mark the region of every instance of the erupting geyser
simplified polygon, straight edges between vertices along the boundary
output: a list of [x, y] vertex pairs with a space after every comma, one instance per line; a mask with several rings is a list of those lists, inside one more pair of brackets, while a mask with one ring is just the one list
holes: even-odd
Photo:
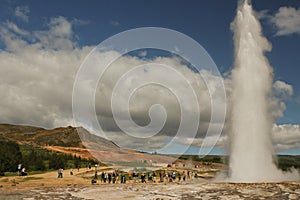
[[293, 180], [299, 180], [299, 175], [296, 171], [292, 173], [284, 173], [275, 166], [274, 161], [274, 155], [271, 138], [271, 129], [273, 120], [269, 110], [269, 99], [271, 94], [272, 86], [272, 69], [267, 59], [264, 55], [264, 51], [271, 51], [271, 46], [267, 39], [262, 35], [261, 26], [255, 16], [250, 3], [246, 0], [239, 4], [236, 17], [232, 24], [232, 29], [234, 33], [235, 57], [235, 66], [232, 72], [233, 89], [232, 94], [232, 103], [230, 133], [230, 140], [229, 181], [246, 182], [278, 181]]

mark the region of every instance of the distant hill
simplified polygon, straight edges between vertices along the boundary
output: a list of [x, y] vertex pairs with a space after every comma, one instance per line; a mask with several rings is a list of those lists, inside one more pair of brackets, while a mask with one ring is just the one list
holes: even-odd
[[11, 141], [23, 146], [29, 146], [48, 150], [65, 154], [70, 154], [73, 156], [79, 156], [86, 159], [97, 159], [102, 162], [120, 165], [131, 162], [149, 161], [159, 163], [170, 163], [173, 158], [168, 156], [154, 155], [121, 148], [113, 142], [90, 133], [85, 129], [81, 127], [77, 128], [69, 126], [67, 127], [61, 127], [49, 130], [44, 128], [20, 125], [0, 124], [0, 141]]
[[23, 144], [35, 146], [51, 146], [72, 147], [76, 147], [85, 148], [80, 138], [78, 133], [80, 133], [80, 136], [85, 138], [85, 140], [87, 139], [103, 146], [103, 148], [107, 148], [118, 149], [119, 147], [114, 143], [105, 139], [89, 133], [88, 131], [83, 128], [77, 128], [69, 126], [67, 127], [62, 127], [49, 130], [43, 128], [28, 126], [18, 125], [0, 124], [0, 139], [9, 141], [13, 141], [19, 144]]

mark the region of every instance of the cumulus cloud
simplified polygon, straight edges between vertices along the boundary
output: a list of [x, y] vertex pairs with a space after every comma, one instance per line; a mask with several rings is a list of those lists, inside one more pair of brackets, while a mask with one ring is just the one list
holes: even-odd
[[48, 48], [60, 50], [70, 50], [74, 49], [74, 45], [76, 45], [76, 43], [72, 41], [73, 37], [72, 24], [65, 18], [60, 16], [55, 18], [51, 18], [49, 23], [47, 25], [49, 29], [47, 30], [40, 31], [36, 31], [33, 33], [37, 40], [39, 40], [40, 45], [44, 46]]
[[[72, 85], [76, 71], [80, 63], [93, 47], [84, 47], [80, 48], [74, 47], [73, 43], [70, 39], [72, 34], [68, 21], [62, 18], [53, 18], [47, 30], [35, 32], [28, 32], [21, 29], [11, 22], [6, 23], [0, 27], [0, 36], [6, 47], [6, 49], [0, 52], [0, 57], [1, 61], [0, 65], [1, 83], [0, 90], [2, 95], [0, 103], [1, 113], [0, 119], [1, 123], [28, 124], [50, 128], [72, 124], [71, 97]], [[67, 44], [69, 48], [62, 47], [62, 44]], [[56, 38], [61, 44], [57, 44]]]
[[[99, 81], [95, 97], [96, 103], [95, 107], [98, 119], [108, 138], [125, 147], [154, 150], [161, 148], [173, 137], [178, 144], [187, 144], [191, 143], [195, 146], [202, 146], [203, 139], [210, 123], [211, 113], [211, 105], [210, 98], [204, 78], [210, 80], [218, 99], [218, 88], [222, 87], [216, 83], [219, 78], [204, 70], [197, 73], [190, 69], [181, 58], [175, 56], [167, 57], [156, 57], [152, 59], [141, 58], [141, 54], [136, 56], [122, 56], [111, 65]], [[72, 28], [73, 22], [63, 17], [57, 17], [49, 20], [46, 25], [46, 29], [30, 31], [24, 30], [19, 27], [13, 22], [7, 21], [0, 26], [0, 38], [6, 46], [0, 53], [0, 91], [1, 95], [0, 106], [1, 113], [0, 118], [0, 123], [26, 124], [51, 128], [61, 126], [74, 125], [72, 113], [72, 93], [75, 76], [80, 65], [94, 46], [87, 46], [79, 47], [74, 40], [74, 33]], [[154, 137], [145, 139], [131, 137], [120, 130], [112, 116], [111, 101], [112, 92], [118, 80], [127, 72], [137, 66], [143, 66], [143, 70], [136, 72], [136, 77], [141, 76], [151, 78], [151, 76], [163, 77], [167, 75], [154, 70], [148, 63], [157, 63], [171, 66], [183, 76], [192, 87], [198, 100], [200, 119], [199, 127], [196, 138], [187, 135], [185, 139], [175, 136], [180, 122], [180, 103], [177, 98], [171, 91], [164, 87], [156, 85], [149, 85], [138, 89], [132, 96], [129, 103], [131, 117], [137, 125], [145, 126], [150, 123], [149, 110], [153, 104], [163, 105], [168, 116], [164, 128]], [[280, 94], [287, 96], [293, 94], [292, 86], [278, 80], [274, 85], [274, 89]], [[221, 125], [222, 119], [217, 119], [215, 123], [211, 124], [212, 130], [216, 130], [216, 135], [210, 136], [212, 142], [218, 135], [217, 131]], [[119, 52], [104, 52], [99, 56], [104, 59], [108, 59]], [[284, 110], [285, 103], [281, 100], [273, 104], [275, 109]], [[288, 143], [278, 139], [278, 133], [274, 141], [282, 145], [293, 146], [292, 142]], [[132, 78], [124, 81], [124, 88], [131, 86], [136, 80]], [[230, 94], [231, 88], [230, 78], [226, 78], [225, 82], [227, 93]], [[226, 136], [222, 135], [217, 144], [220, 148], [225, 145]], [[186, 91], [179, 82], [173, 86], [183, 93]], [[194, 113], [192, 105], [187, 104], [181, 108]], [[118, 111], [122, 114], [126, 105], [119, 105]], [[294, 130], [283, 127], [288, 130], [282, 137], [289, 137], [287, 132]], [[86, 84], [85, 88], [89, 91], [90, 85]], [[218, 106], [213, 109], [222, 111]], [[87, 123], [87, 127], [95, 127]], [[188, 128], [184, 131], [189, 132]]]
[[258, 12], [256, 12], [256, 16], [260, 19], [265, 19], [270, 22], [274, 26], [276, 31], [275, 35], [277, 36], [281, 36], [293, 34], [300, 34], [300, 6], [298, 9], [293, 7], [280, 7], [276, 13], [272, 14], [271, 15], [270, 10], [262, 10]]
[[270, 17], [271, 22], [275, 25], [277, 30], [276, 35], [280, 36], [285, 35], [296, 34], [300, 34], [300, 8], [297, 9], [292, 7], [281, 7], [275, 15]]
[[[282, 118], [286, 109], [286, 102], [292, 99], [292, 97], [294, 93], [293, 86], [281, 80], [275, 80], [273, 84], [273, 90], [272, 95], [269, 99], [269, 109], [271, 113], [272, 118], [276, 121], [281, 118]], [[226, 87], [227, 101], [228, 110], [231, 110], [232, 105], [231, 101], [232, 83], [230, 75], [229, 75], [224, 79], [224, 83]], [[230, 117], [230, 113], [227, 113], [227, 119], [231, 118]]]
[[147, 56], [147, 51], [141, 51], [139, 54], [140, 57], [144, 57]]
[[295, 124], [296, 125], [287, 124], [289, 125], [274, 125], [272, 131], [272, 133], [273, 141], [277, 150], [287, 150], [295, 148], [300, 148], [300, 126]]
[[162, 148], [166, 145], [166, 142], [164, 141], [168, 141], [170, 138], [167, 136], [162, 135], [145, 139], [131, 137], [128, 135], [121, 132], [115, 132], [111, 131], [106, 133], [110, 136], [107, 138], [109, 138], [120, 146], [120, 147], [132, 149], [138, 149], [146, 151], [155, 151]]
[[291, 85], [279, 80], [278, 80], [274, 82], [273, 86], [277, 95], [279, 95], [284, 98], [288, 98], [292, 96], [293, 94], [293, 89], [292, 85]]
[[29, 21], [29, 16], [27, 15], [31, 12], [30, 11], [28, 6], [17, 6], [15, 9], [14, 14], [15, 12], [15, 16], [24, 21], [27, 22]]
[[[294, 124], [286, 124], [280, 125], [274, 124], [272, 130], [271, 134], [273, 143], [276, 151], [288, 150], [298, 148], [300, 148], [300, 125]], [[216, 138], [218, 141], [215, 146], [219, 148], [227, 148], [228, 136], [223, 134], [221, 137], [215, 138], [217, 136], [211, 136], [208, 141], [213, 141], [212, 144], [206, 142], [207, 146], [203, 146], [204, 137], [192, 138], [188, 138], [188, 137], [184, 139], [175, 137], [175, 143], [183, 145], [188, 145], [192, 144], [192, 146], [197, 147], [212, 147]], [[139, 148], [141, 143], [138, 139], [134, 139], [127, 137], [129, 136], [120, 137], [120, 133], [112, 132], [112, 138], [120, 143], [125, 145], [125, 147]], [[166, 136], [160, 136], [152, 138], [148, 141], [150, 146], [145, 146], [150, 150], [156, 150], [161, 148], [165, 146], [164, 140], [165, 141], [169, 138]], [[121, 142], [122, 139], [125, 142]], [[153, 146], [150, 145], [153, 144]]]
[[[76, 73], [84, 58], [93, 48], [88, 46], [80, 47], [74, 41], [74, 35], [71, 21], [63, 17], [57, 17], [49, 20], [46, 25], [46, 29], [30, 31], [23, 30], [15, 24], [9, 21], [0, 26], [0, 36], [5, 45], [5, 49], [0, 52], [1, 61], [0, 66], [1, 82], [0, 91], [3, 95], [0, 102], [1, 112], [0, 123], [26, 124], [51, 128], [59, 126], [74, 125], [72, 119], [72, 91]], [[110, 101], [111, 95], [117, 80], [126, 72], [136, 66], [146, 64], [141, 73], [147, 76], [160, 76], [166, 76], [152, 70], [146, 63], [158, 63], [170, 66], [182, 74], [192, 86], [197, 95], [201, 115], [201, 119], [198, 137], [203, 137], [208, 127], [210, 119], [210, 100], [206, 85], [202, 78], [196, 73], [185, 65], [179, 57], [157, 57], [150, 60], [128, 55], [120, 58], [111, 65], [99, 83], [96, 95], [96, 112], [99, 120], [106, 132], [119, 133], [118, 137], [122, 138], [122, 133], [116, 124], [112, 116]], [[143, 126], [149, 123], [149, 110], [152, 105], [158, 103], [164, 106], [168, 115], [165, 126], [157, 136], [162, 138], [171, 137], [175, 135], [180, 122], [180, 104], [172, 93], [166, 88], [155, 85], [151, 85], [137, 90], [130, 101], [130, 110], [132, 118], [136, 123]], [[213, 79], [218, 78], [206, 71], [201, 71], [201, 76]], [[99, 56], [106, 59], [119, 52], [106, 52]], [[189, 112], [193, 112], [193, 106], [187, 104], [182, 107]], [[179, 83], [173, 87], [179, 89], [183, 94], [186, 90]], [[130, 86], [135, 80], [128, 79], [124, 87]], [[119, 112], [122, 114], [124, 105], [120, 105]], [[116, 134], [110, 134], [113, 140]], [[88, 84], [85, 90], [89, 90]]]
[[283, 117], [284, 113], [284, 112], [286, 109], [286, 101], [291, 100], [292, 97], [294, 93], [293, 90], [293, 86], [285, 82], [280, 80], [276, 80], [273, 84], [274, 97], [270, 99], [269, 104], [270, 102], [270, 107], [271, 113], [275, 121]]
[[[296, 148], [300, 148], [300, 125], [296, 124], [283, 124], [281, 125], [273, 124], [271, 136], [272, 136], [272, 140], [276, 151], [288, 150]], [[176, 141], [180, 144], [189, 144], [189, 140], [191, 140], [193, 145], [194, 146], [201, 147], [203, 142], [203, 138], [188, 138], [185, 140], [178, 140]], [[228, 137], [226, 135], [222, 135], [222, 136], [218, 138], [218, 141], [215, 147], [226, 148], [227, 142]], [[213, 137], [212, 140], [214, 140]]]
[[29, 35], [29, 32], [20, 28], [15, 24], [12, 22], [8, 21], [7, 20], [5, 24], [6, 26], [6, 27], [15, 33], [20, 35], [23, 36]]

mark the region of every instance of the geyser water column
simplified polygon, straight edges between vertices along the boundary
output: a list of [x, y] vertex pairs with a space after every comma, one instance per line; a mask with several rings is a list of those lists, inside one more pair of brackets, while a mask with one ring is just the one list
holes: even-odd
[[277, 181], [297, 179], [298, 174], [283, 174], [276, 166], [273, 161], [274, 156], [271, 138], [271, 129], [273, 121], [269, 109], [269, 99], [271, 94], [272, 86], [272, 69], [267, 59], [264, 55], [264, 51], [271, 51], [271, 45], [262, 34], [261, 26], [254, 14], [250, 3], [246, 0], [239, 2], [236, 18], [232, 23], [231, 27], [234, 33], [235, 57], [235, 65], [232, 74], [233, 87], [232, 96], [232, 103], [230, 131], [229, 135], [230, 139], [229, 178], [230, 181], [247, 182]]

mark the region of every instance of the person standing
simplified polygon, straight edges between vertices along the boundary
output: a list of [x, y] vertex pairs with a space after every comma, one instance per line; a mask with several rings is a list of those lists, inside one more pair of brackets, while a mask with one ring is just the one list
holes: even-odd
[[184, 170], [183, 175], [183, 181], [186, 181], [186, 172]]
[[153, 177], [152, 172], [149, 172], [148, 175], [148, 180], [149, 182], [153, 182]]
[[104, 178], [105, 178], [104, 172], [102, 172], [101, 175], [101, 182], [104, 182]]
[[114, 171], [112, 175], [112, 180], [113, 184], [116, 183], [116, 173]]
[[18, 164], [17, 169], [17, 171], [18, 175], [21, 175], [22, 165], [23, 164]]
[[26, 168], [24, 166], [21, 171], [21, 176], [27, 176]]
[[108, 173], [108, 183], [110, 184], [112, 180], [112, 174], [110, 173]]
[[142, 173], [141, 177], [141, 181], [142, 183], [146, 183], [146, 177], [145, 173]]
[[176, 174], [174, 170], [171, 175], [172, 181], [175, 182], [176, 176]]
[[126, 182], [126, 178], [124, 174], [122, 174], [121, 177], [121, 184], [125, 184]]
[[62, 178], [62, 168], [59, 168], [58, 171], [58, 178]]
[[106, 183], [108, 176], [107, 178], [107, 174], [108, 173], [104, 172], [104, 183]]
[[182, 173], [178, 172], [178, 179], [179, 183], [181, 180], [181, 174]]
[[160, 173], [160, 182], [163, 183], [164, 181], [164, 174], [162, 170]]

